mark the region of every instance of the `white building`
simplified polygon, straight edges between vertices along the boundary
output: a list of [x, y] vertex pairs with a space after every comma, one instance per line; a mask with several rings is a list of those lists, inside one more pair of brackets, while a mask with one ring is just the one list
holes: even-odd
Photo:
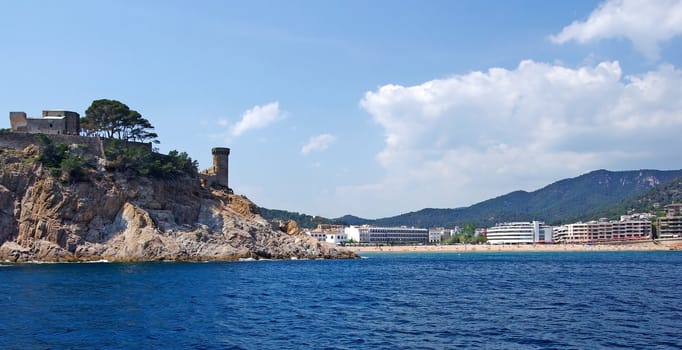
[[340, 225], [318, 225], [318, 227], [311, 231], [305, 231], [308, 235], [315, 238], [319, 241], [324, 242], [335, 244], [339, 244], [347, 241], [347, 236], [344, 231], [344, 227]]
[[314, 231], [306, 231], [306, 234], [317, 239], [319, 241], [326, 241], [326, 234], [325, 232], [313, 230]]
[[344, 229], [348, 240], [359, 243], [385, 244], [390, 243], [420, 243], [424, 244], [429, 242], [430, 235], [428, 229], [409, 227], [373, 227], [365, 225], [361, 226], [349, 226]]
[[548, 243], [552, 243], [552, 226], [547, 226], [542, 222], [536, 220], [531, 222], [514, 222], [497, 224], [493, 227], [486, 229], [487, 242], [490, 244], [519, 244]]
[[342, 243], [347, 241], [347, 237], [345, 233], [346, 232], [338, 232], [336, 233], [326, 233], [326, 237], [325, 240], [327, 243], [338, 244]]
[[437, 243], [441, 242], [441, 241], [446, 234], [446, 229], [444, 228], [429, 228], [428, 233], [429, 231], [429, 243]]

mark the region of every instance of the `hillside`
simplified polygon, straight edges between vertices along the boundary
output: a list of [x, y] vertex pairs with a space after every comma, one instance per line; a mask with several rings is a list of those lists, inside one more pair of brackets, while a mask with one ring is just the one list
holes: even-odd
[[263, 208], [262, 207], [258, 209], [260, 215], [265, 218], [269, 221], [280, 221], [285, 222], [291, 220], [295, 221], [300, 227], [309, 228], [313, 228], [317, 226], [317, 224], [326, 224], [333, 223], [333, 220], [317, 216], [313, 216], [305, 214], [291, 212], [283, 210], [278, 210]]
[[667, 171], [651, 170], [621, 171], [615, 172], [604, 170], [598, 170], [574, 178], [561, 180], [533, 192], [517, 191], [464, 208], [452, 209], [425, 209], [421, 211], [378, 220], [377, 225], [409, 225], [413, 222], [419, 222], [421, 226], [446, 226], [461, 225], [467, 222], [473, 222], [478, 226], [490, 226], [499, 222], [512, 221], [541, 220], [551, 224], [571, 222], [584, 218], [585, 214], [613, 206], [625, 200], [643, 193], [662, 183], [666, 183], [682, 175], [682, 170]]
[[628, 212], [643, 212], [662, 213], [664, 205], [682, 202], [682, 177], [677, 177], [671, 181], [661, 184], [642, 194], [611, 207], [596, 211], [585, 215], [582, 219], [587, 220], [593, 218], [603, 217], [612, 218], [617, 218], [621, 215]]
[[389, 226], [450, 227], [470, 222], [482, 227], [505, 221], [524, 221], [536, 219], [552, 224], [571, 222], [582, 219], [589, 215], [615, 206], [626, 200], [642, 194], [661, 184], [665, 184], [682, 175], [682, 170], [661, 171], [654, 170], [616, 171], [598, 170], [573, 178], [561, 180], [533, 192], [516, 191], [463, 208], [447, 209], [428, 208], [392, 217], [370, 220], [348, 215], [331, 221], [344, 224], [369, 224], [383, 226]]

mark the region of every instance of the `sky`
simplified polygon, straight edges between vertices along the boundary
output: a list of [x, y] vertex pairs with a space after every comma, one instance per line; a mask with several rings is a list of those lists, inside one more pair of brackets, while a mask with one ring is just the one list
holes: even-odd
[[681, 169], [682, 123], [682, 0], [558, 1], [533, 0], [387, 1], [378, 0], [202, 1], [34, 1], [0, 1], [0, 105], [7, 118], [0, 118], [0, 128], [9, 128], [9, 111], [24, 111], [36, 117], [45, 109], [65, 109], [83, 113], [94, 99], [117, 99], [140, 113], [157, 128], [160, 152], [185, 151], [205, 169], [211, 166], [211, 147], [230, 147], [230, 187], [261, 206], [333, 218], [348, 214], [378, 219], [421, 209], [463, 207], [516, 190], [534, 191], [556, 181], [596, 170]]

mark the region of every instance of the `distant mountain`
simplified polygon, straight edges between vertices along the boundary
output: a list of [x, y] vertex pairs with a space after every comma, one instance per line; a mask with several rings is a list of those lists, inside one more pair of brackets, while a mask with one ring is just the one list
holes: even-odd
[[357, 225], [374, 224], [375, 220], [370, 219], [366, 219], [351, 215], [346, 215], [344, 216], [339, 218], [333, 219], [333, 222], [340, 224], [347, 225]]
[[[682, 176], [682, 170], [661, 171], [657, 170], [617, 171], [598, 170], [574, 178], [561, 180], [533, 192], [517, 191], [463, 208], [447, 209], [437, 209], [429, 208], [392, 217], [370, 220], [348, 215], [337, 219], [324, 219], [330, 222], [344, 224], [367, 224], [383, 226], [393, 226], [446, 227], [461, 226], [470, 221], [481, 227], [491, 226], [498, 222], [515, 221], [541, 220], [551, 224], [565, 223], [583, 219], [588, 215], [603, 212], [645, 193], [657, 186], [667, 183]], [[302, 227], [315, 227], [305, 225], [299, 222]]]
[[582, 218], [587, 214], [612, 207], [623, 201], [646, 192], [659, 184], [666, 183], [682, 175], [682, 170], [665, 171], [653, 170], [621, 171], [616, 172], [604, 170], [598, 170], [574, 178], [561, 180], [534, 192], [517, 191], [464, 208], [450, 209], [426, 209], [393, 217], [376, 220], [375, 224], [392, 226], [397, 225], [417, 225], [425, 227], [462, 225], [467, 222], [473, 222], [479, 227], [491, 226], [499, 222], [514, 221], [541, 220], [551, 224], [572, 222]]

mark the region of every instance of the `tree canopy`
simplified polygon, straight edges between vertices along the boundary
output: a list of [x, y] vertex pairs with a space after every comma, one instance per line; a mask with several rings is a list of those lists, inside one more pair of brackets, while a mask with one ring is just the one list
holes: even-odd
[[129, 108], [126, 104], [116, 100], [100, 99], [92, 102], [86, 111], [85, 116], [81, 120], [81, 126], [87, 136], [100, 136], [110, 138], [115, 138], [124, 141], [147, 142], [159, 143], [156, 139], [158, 135], [152, 131], [154, 128], [151, 123], [138, 112]]

